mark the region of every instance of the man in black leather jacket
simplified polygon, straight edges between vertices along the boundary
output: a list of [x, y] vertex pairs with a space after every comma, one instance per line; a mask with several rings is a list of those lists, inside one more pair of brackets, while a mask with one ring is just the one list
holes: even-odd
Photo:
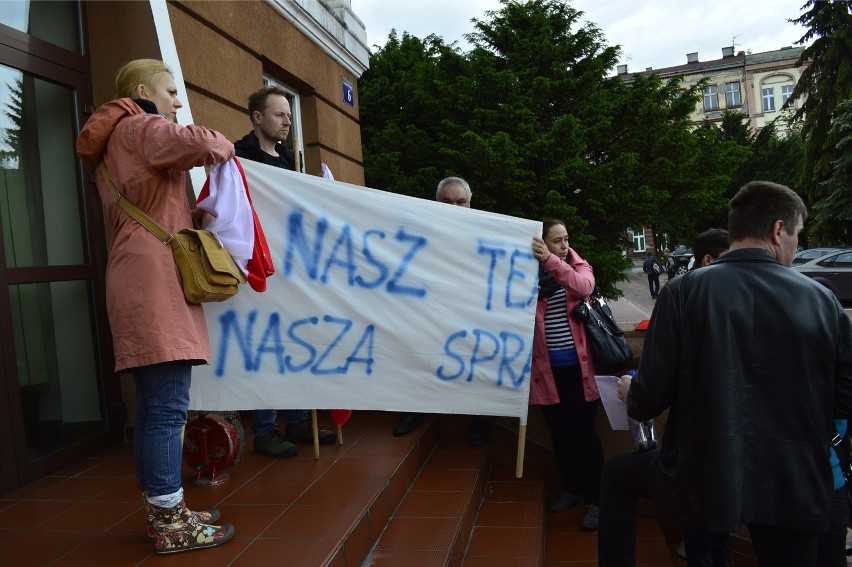
[[635, 564], [636, 497], [654, 497], [661, 509], [680, 522], [717, 532], [735, 531], [746, 522], [760, 565], [815, 566], [818, 534], [828, 529], [833, 482], [827, 449], [835, 432], [833, 419], [852, 416], [852, 324], [831, 292], [807, 277], [789, 269], [807, 213], [803, 202], [790, 188], [760, 180], [745, 185], [729, 203], [730, 251], [710, 266], [672, 280], [659, 295], [646, 336], [637, 376], [621, 378], [618, 391], [633, 419], [647, 420], [670, 408], [661, 449], [615, 456], [604, 466], [598, 544], [600, 566]]

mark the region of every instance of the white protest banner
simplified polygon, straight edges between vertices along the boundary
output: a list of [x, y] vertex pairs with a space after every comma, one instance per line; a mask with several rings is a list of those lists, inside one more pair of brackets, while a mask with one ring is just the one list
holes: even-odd
[[526, 424], [538, 266], [531, 253], [531, 238], [541, 232], [541, 223], [336, 182], [243, 160], [252, 200], [268, 241], [276, 271], [267, 281], [268, 289], [259, 294], [245, 284], [236, 296], [223, 303], [204, 303], [212, 350], [211, 366], [194, 367], [190, 399], [193, 410], [296, 409], [300, 408], [353, 409], [515, 416]]

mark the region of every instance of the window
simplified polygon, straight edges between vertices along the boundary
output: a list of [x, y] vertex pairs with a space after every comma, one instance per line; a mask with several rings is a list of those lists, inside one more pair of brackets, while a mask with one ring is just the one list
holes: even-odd
[[305, 172], [303, 137], [303, 133], [301, 121], [300, 100], [298, 92], [277, 80], [268, 76], [264, 76], [264, 86], [276, 86], [285, 91], [291, 110], [291, 127], [288, 139], [283, 142], [286, 147], [295, 151], [297, 163], [297, 170], [301, 172]]
[[633, 234], [634, 248], [634, 252], [645, 252], [646, 248], [645, 243], [645, 237], [644, 232], [641, 228], [637, 230], [634, 230]]
[[717, 89], [717, 85], [711, 85], [704, 88], [703, 92], [704, 108], [705, 111], [718, 110], [719, 108]]
[[852, 253], [846, 253], [835, 256], [828, 260], [819, 262], [819, 264], [825, 267], [829, 268], [852, 267]]
[[739, 82], [730, 82], [726, 84], [725, 91], [726, 105], [728, 108], [741, 106], [740, 87]]
[[[782, 108], [786, 102], [790, 99], [793, 93], [794, 87], [793, 85], [786, 85], [781, 87], [781, 94]], [[790, 108], [795, 108], [795, 104], [792, 100], [790, 103]]]
[[115, 377], [103, 294], [107, 247], [102, 207], [94, 181], [95, 168], [85, 167], [74, 151], [76, 139], [89, 108], [93, 108], [91, 64], [83, 40], [82, 1], [7, 0], [0, 3], [0, 233], [0, 388], [0, 493], [45, 475], [48, 471], [77, 462], [82, 457], [121, 438], [124, 429], [121, 387]]
[[774, 88], [762, 88], [763, 111], [766, 112], [774, 111], [775, 109]]
[[80, 2], [51, 2], [20, 0], [5, 0], [0, 11], [0, 23], [38, 39], [43, 40], [64, 49], [77, 53], [82, 53], [79, 25], [80, 16], [79, 12]]

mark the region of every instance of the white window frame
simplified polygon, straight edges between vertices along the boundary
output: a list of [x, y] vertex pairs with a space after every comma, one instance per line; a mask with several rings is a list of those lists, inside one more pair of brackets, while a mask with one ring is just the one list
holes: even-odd
[[646, 241], [644, 231], [640, 229], [640, 230], [633, 232], [634, 252], [646, 252], [646, 247], [645, 243]]
[[725, 86], [725, 91], [726, 107], [730, 108], [735, 107], [739, 107], [742, 105], [740, 93], [740, 84], [737, 80], [736, 82], [728, 82]]
[[304, 161], [304, 153], [303, 130], [301, 116], [300, 96], [298, 92], [292, 88], [271, 76], [265, 74], [263, 78], [264, 86], [275, 86], [284, 90], [291, 108], [291, 125], [288, 137], [289, 142], [285, 140], [284, 145], [289, 148], [294, 150], [299, 157], [299, 164], [302, 172], [306, 171], [306, 167]]
[[775, 110], [774, 87], [766, 87], [761, 89], [762, 97], [763, 112], [774, 112]]
[[[794, 90], [794, 85], [781, 85], [781, 102], [782, 108], [784, 105], [792, 95]], [[796, 108], [794, 100], [791, 104], [789, 108]]]
[[703, 102], [705, 111], [714, 111], [719, 110], [718, 89], [716, 85], [709, 85], [703, 88]]

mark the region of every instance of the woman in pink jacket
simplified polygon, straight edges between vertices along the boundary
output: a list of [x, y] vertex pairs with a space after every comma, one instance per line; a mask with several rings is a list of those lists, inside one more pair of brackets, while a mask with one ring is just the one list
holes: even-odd
[[[209, 363], [210, 351], [208, 335], [202, 307], [186, 302], [171, 250], [118, 206], [100, 171], [96, 184], [111, 231], [106, 276], [107, 310], [112, 334], [117, 372], [132, 372], [135, 381], [137, 411], [134, 434], [136, 472], [147, 510], [148, 536], [154, 540], [155, 553], [169, 553], [218, 545], [233, 537], [233, 525], [209, 525], [218, 519], [219, 511], [193, 512], [185, 507], [181, 484], [182, 432], [187, 416], [192, 365]], [[181, 107], [172, 73], [162, 61], [145, 59], [128, 62], [116, 76], [117, 99], [102, 105], [87, 121], [77, 141], [77, 153], [93, 166], [103, 160], [114, 186], [129, 200], [171, 233], [192, 226], [191, 212], [185, 189], [185, 171], [195, 166], [210, 165], [229, 160], [234, 154], [233, 145], [221, 134], [203, 127], [177, 125], [176, 110]]]
[[587, 529], [597, 529], [601, 470], [604, 461], [602, 446], [595, 427], [595, 422], [600, 400], [583, 324], [571, 315], [580, 302], [592, 293], [595, 283], [592, 267], [569, 246], [567, 229], [562, 221], [548, 220], [543, 223], [542, 238], [534, 237], [532, 244], [533, 255], [540, 261], [539, 279], [540, 291], [536, 310], [530, 404], [540, 404], [551, 433], [551, 438], [562, 479], [563, 491], [549, 506], [550, 512], [562, 512], [584, 500], [587, 508], [580, 524]]

